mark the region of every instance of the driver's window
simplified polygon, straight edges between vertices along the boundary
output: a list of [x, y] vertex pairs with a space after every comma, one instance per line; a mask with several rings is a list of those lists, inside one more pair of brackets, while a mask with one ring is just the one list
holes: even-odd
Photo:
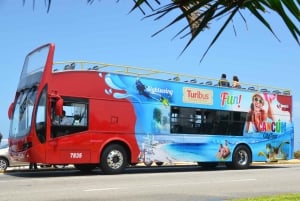
[[63, 98], [63, 111], [62, 116], [58, 116], [54, 114], [54, 109], [52, 109], [52, 127], [51, 131], [52, 137], [56, 137], [68, 135], [75, 133], [81, 132], [85, 130], [87, 130], [88, 126], [87, 115], [88, 106], [88, 102], [86, 99], [68, 98]]

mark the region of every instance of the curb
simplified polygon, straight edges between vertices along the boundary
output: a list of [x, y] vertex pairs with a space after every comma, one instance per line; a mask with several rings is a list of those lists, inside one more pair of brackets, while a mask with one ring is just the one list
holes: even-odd
[[[285, 164], [300, 164], [300, 159], [292, 159], [290, 160], [282, 160], [271, 162], [252, 162], [252, 165], [268, 165]], [[10, 167], [6, 170], [0, 170], [0, 175], [1, 173], [12, 172], [18, 172], [16, 171], [25, 172], [32, 172], [36, 171], [34, 169], [32, 170], [27, 167], [29, 166], [22, 166], [18, 167]], [[195, 163], [189, 162], [183, 162], [179, 163], [174, 163], [171, 165], [195, 165]], [[54, 168], [39, 168], [38, 171], [49, 170], [57, 170]], [[73, 169], [71, 168], [65, 167], [64, 170]], [[143, 164], [139, 165], [139, 164], [136, 166], [144, 166]], [[166, 164], [166, 166], [170, 165], [171, 164]], [[162, 166], [164, 166], [163, 164]]]
[[261, 165], [267, 164], [265, 165], [272, 164], [300, 164], [300, 159], [293, 159], [289, 160], [282, 160], [267, 162], [254, 162], [251, 164], [263, 164]]

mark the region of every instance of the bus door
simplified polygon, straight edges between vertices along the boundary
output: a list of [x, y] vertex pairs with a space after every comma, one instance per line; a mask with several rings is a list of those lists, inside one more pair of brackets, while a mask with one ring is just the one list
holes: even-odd
[[87, 130], [88, 129], [87, 122], [87, 113], [88, 101], [84, 99], [72, 98], [63, 98], [63, 101], [59, 104], [57, 104], [57, 101], [51, 103], [51, 120], [50, 137], [49, 146], [47, 152], [47, 159], [53, 163], [67, 164], [74, 163], [90, 163], [91, 159], [90, 143], [89, 136]]

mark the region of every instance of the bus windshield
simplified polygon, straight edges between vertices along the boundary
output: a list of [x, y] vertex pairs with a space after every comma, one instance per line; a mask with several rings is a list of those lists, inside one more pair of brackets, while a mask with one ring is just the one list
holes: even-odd
[[47, 59], [50, 49], [50, 44], [41, 47], [33, 51], [26, 56], [22, 71], [20, 78], [18, 87], [17, 92], [17, 97], [14, 108], [10, 127], [10, 131], [9, 133], [10, 137], [21, 137], [26, 135], [30, 130], [32, 119], [33, 112], [34, 108], [34, 103], [36, 99], [38, 87], [41, 81], [44, 72]]
[[18, 89], [19, 91], [25, 88], [31, 88], [31, 86], [39, 84], [45, 67], [45, 63], [46, 63], [49, 51], [50, 45], [46, 45], [28, 54], [25, 60], [19, 82]]
[[22, 91], [18, 97], [13, 114], [10, 127], [10, 131], [9, 133], [10, 137], [18, 137], [25, 136], [29, 131], [31, 126], [31, 122], [33, 113], [33, 109], [35, 100], [36, 99], [37, 91], [36, 87], [26, 90]]

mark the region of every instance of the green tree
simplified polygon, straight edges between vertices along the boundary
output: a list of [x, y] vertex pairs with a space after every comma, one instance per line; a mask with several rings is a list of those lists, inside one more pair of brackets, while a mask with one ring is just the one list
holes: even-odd
[[[268, 21], [264, 17], [265, 14], [274, 12], [281, 18], [295, 40], [300, 46], [299, 38], [300, 34], [299, 27], [297, 27], [295, 23], [299, 26], [300, 16], [299, 6], [300, 4], [300, 0], [222, 0], [170, 0], [170, 3], [165, 3], [165, 1], [157, 0], [133, 0], [133, 7], [130, 12], [137, 10], [139, 10], [144, 14], [146, 18], [154, 17], [155, 20], [158, 20], [175, 10], [181, 10], [180, 14], [168, 24], [160, 30], [157, 31], [153, 36], [182, 20], [187, 20], [187, 25], [182, 28], [174, 37], [183, 37], [190, 36], [190, 38], [182, 51], [182, 54], [194, 40], [202, 32], [209, 28], [217, 20], [221, 18], [225, 18], [224, 23], [220, 28], [209, 45], [202, 57], [201, 62], [209, 50], [215, 43], [230, 22], [233, 23], [233, 19], [237, 14], [247, 23], [245, 18], [242, 12], [248, 11], [251, 13], [279, 40]], [[45, 3], [48, 13], [51, 5], [51, 0], [45, 0]], [[87, 4], [91, 4], [96, 0], [87, 0]], [[149, 13], [144, 11], [144, 7], [150, 8]], [[24, 5], [26, 0], [22, 0]], [[33, 6], [35, 1], [33, 0]]]
[[[264, 17], [263, 15], [271, 12], [277, 13], [284, 23], [297, 43], [300, 45], [299, 38], [300, 33], [299, 28], [295, 25], [294, 20], [299, 26], [300, 16], [299, 8], [300, 0], [296, 0], [297, 4], [294, 0], [171, 0], [169, 4], [162, 5], [160, 0], [151, 1], [152, 3], [146, 0], [136, 0], [132, 10], [140, 9], [148, 17], [153, 17], [157, 20], [165, 16], [169, 13], [176, 9], [180, 9], [183, 12], [163, 28], [154, 34], [155, 35], [182, 20], [187, 19], [187, 25], [180, 30], [174, 37], [182, 36], [181, 37], [191, 36], [182, 52], [184, 52], [188, 46], [192, 43], [197, 36], [211, 26], [217, 20], [221, 18], [225, 18], [224, 23], [214, 37], [201, 59], [202, 60], [209, 50], [217, 40], [229, 23], [233, 23], [233, 19], [237, 14], [241, 16], [246, 24], [246, 19], [243, 15], [242, 11], [248, 11], [251, 13], [279, 40], [268, 21]], [[151, 9], [151, 13], [147, 15], [141, 8], [145, 5]], [[155, 4], [159, 4], [158, 8], [154, 9]]]

